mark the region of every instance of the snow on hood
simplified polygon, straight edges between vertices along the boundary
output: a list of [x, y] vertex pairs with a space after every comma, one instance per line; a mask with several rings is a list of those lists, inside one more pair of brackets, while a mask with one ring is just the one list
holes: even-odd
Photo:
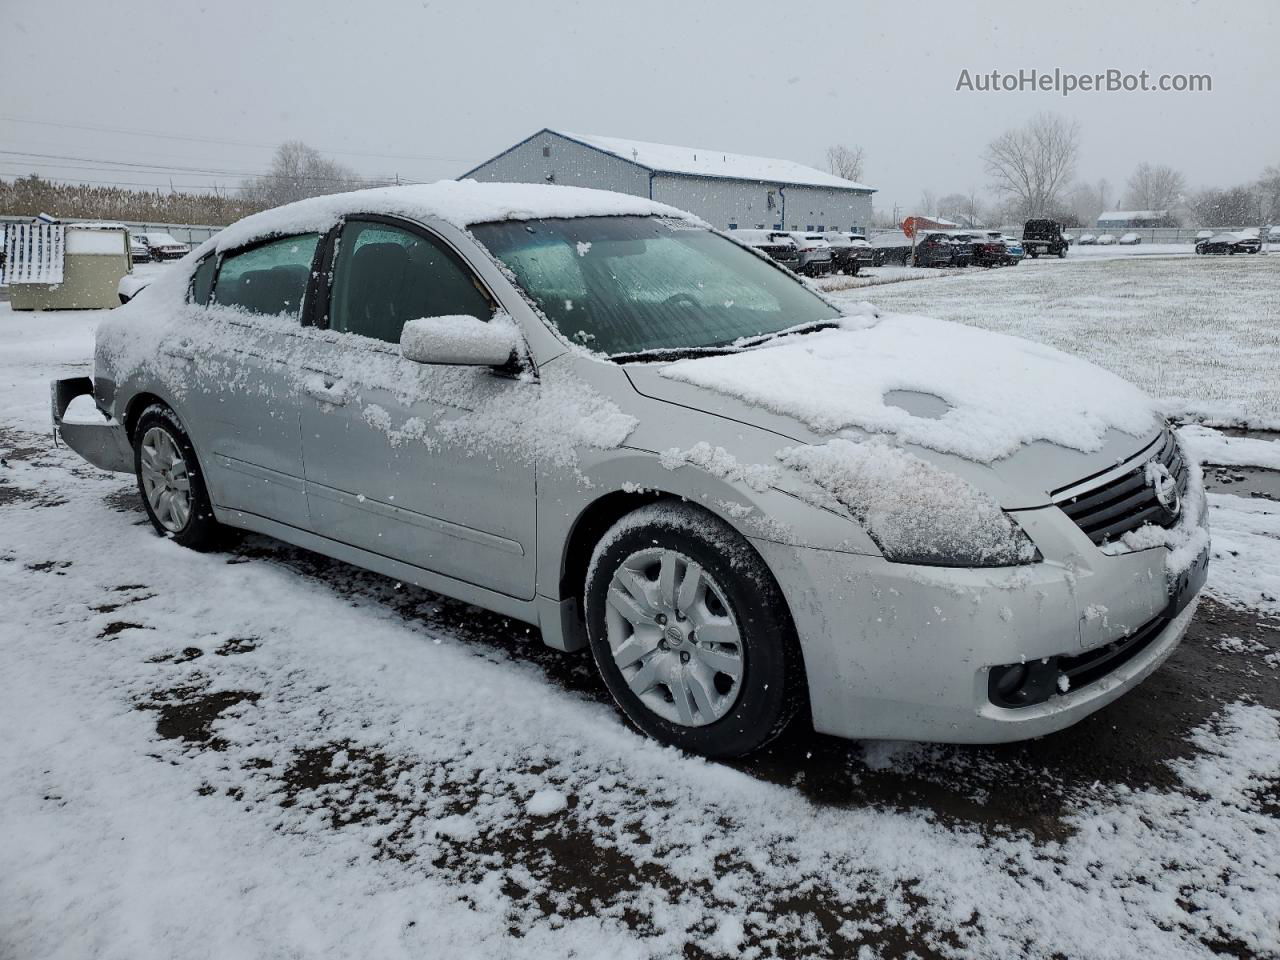
[[947, 321], [911, 315], [877, 315], [844, 319], [840, 329], [779, 338], [743, 352], [676, 361], [660, 370], [662, 376], [730, 396], [795, 419], [819, 433], [833, 435], [852, 429], [895, 436], [897, 440], [987, 464], [1016, 452], [1022, 445], [1042, 440], [1087, 453], [1099, 451], [1110, 428], [1138, 437], [1151, 431], [1159, 414], [1153, 401], [1134, 386], [1107, 371], [1048, 346]]
[[306, 199], [246, 217], [220, 232], [212, 241], [217, 250], [231, 249], [266, 236], [327, 230], [345, 216], [363, 213], [405, 216], [417, 220], [437, 218], [464, 229], [471, 224], [503, 220], [525, 220], [545, 218], [626, 215], [677, 217], [702, 224], [696, 217], [675, 208], [633, 195], [577, 187], [539, 184], [482, 182], [463, 180], [360, 190]]

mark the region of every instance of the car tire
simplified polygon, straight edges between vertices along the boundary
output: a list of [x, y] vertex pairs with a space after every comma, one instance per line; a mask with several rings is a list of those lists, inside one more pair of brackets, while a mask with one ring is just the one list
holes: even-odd
[[660, 742], [712, 758], [735, 758], [759, 750], [782, 733], [806, 704], [803, 662], [789, 611], [773, 576], [744, 537], [719, 518], [688, 504], [664, 501], [641, 507], [617, 522], [601, 539], [592, 556], [584, 588], [587, 633], [594, 660], [609, 691], [626, 717], [641, 731]]
[[174, 412], [164, 404], [152, 404], [143, 411], [133, 431], [134, 461], [137, 483], [146, 513], [157, 533], [183, 546], [200, 551], [213, 549], [225, 542], [226, 528], [216, 521], [194, 447]]

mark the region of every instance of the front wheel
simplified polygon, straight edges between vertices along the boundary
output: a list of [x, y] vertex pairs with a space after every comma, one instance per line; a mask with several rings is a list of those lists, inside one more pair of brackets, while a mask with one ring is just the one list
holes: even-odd
[[184, 546], [198, 550], [212, 549], [222, 541], [224, 528], [216, 521], [194, 449], [175, 413], [163, 404], [152, 404], [141, 414], [134, 431], [135, 472], [146, 512], [157, 532]]
[[781, 734], [802, 706], [805, 686], [798, 642], [782, 594], [767, 567], [743, 537], [718, 518], [688, 505], [665, 502], [642, 507], [616, 523], [594, 550], [585, 586], [586, 621], [592, 654], [608, 689], [624, 713], [639, 729], [659, 741], [713, 758], [739, 757], [759, 749]]

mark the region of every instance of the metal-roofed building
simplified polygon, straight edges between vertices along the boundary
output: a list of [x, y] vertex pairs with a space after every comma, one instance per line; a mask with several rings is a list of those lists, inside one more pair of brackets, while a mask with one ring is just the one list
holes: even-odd
[[560, 184], [611, 190], [646, 197], [692, 212], [719, 229], [753, 228], [762, 229], [864, 231], [871, 224], [873, 188], [792, 161], [543, 129], [463, 175], [477, 180]]
[[1102, 213], [1096, 221], [1096, 227], [1102, 229], [1155, 228], [1179, 226], [1176, 220], [1167, 210], [1143, 210], [1139, 211], [1110, 211]]

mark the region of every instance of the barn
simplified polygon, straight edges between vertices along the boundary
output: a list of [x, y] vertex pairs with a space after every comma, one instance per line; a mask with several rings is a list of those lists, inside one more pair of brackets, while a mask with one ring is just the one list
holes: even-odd
[[740, 228], [863, 232], [871, 225], [873, 188], [792, 161], [609, 137], [543, 129], [462, 175], [476, 180], [561, 184], [606, 189], [650, 198], [696, 214], [718, 229]]

